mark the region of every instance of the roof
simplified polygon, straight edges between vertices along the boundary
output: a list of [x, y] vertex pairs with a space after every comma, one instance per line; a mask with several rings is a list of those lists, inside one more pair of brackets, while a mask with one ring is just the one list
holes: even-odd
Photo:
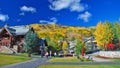
[[9, 26], [7, 27], [3, 27], [5, 28], [14, 36], [20, 35], [24, 35], [29, 31], [29, 27], [27, 26]]
[[92, 36], [90, 37], [84, 38], [83, 41], [85, 42], [90, 41], [94, 41], [96, 39]]

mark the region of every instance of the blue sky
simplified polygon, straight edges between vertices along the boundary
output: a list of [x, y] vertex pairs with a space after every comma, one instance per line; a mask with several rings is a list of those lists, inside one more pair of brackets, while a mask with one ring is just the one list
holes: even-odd
[[94, 26], [100, 21], [104, 22], [105, 21], [109, 21], [114, 23], [115, 21], [119, 21], [120, 19], [120, 0], [0, 0], [0, 25], [5, 25], [3, 24], [7, 23], [12, 26], [21, 25], [31, 24], [35, 23], [52, 24], [56, 24], [74, 26]]

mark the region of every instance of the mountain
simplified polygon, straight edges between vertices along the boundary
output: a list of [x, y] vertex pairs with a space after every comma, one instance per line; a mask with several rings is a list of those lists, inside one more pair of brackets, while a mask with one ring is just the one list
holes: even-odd
[[45, 38], [49, 37], [50, 39], [54, 38], [52, 39], [58, 40], [62, 40], [66, 38], [69, 40], [79, 39], [83, 39], [84, 37], [88, 37], [92, 35], [91, 29], [94, 29], [94, 27], [84, 28], [86, 27], [80, 27], [70, 26], [66, 26], [54, 24], [31, 24], [31, 25], [33, 28], [37, 33], [40, 38]]

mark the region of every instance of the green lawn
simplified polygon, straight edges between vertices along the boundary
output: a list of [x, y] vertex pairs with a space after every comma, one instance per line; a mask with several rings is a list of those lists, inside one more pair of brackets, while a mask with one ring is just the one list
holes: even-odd
[[120, 68], [120, 65], [42, 65], [44, 66], [40, 66], [37, 68]]
[[[60, 57], [62, 58], [58, 57], [57, 58], [53, 58], [47, 61], [48, 62], [80, 62], [79, 58], [78, 60], [77, 57]], [[85, 61], [83, 62], [89, 62], [91, 61], [84, 58], [81, 58]]]
[[0, 53], [0, 66], [11, 64], [25, 61], [30, 60], [33, 58], [28, 58], [26, 54], [22, 54], [16, 55], [18, 54], [14, 55], [8, 54]]
[[47, 61], [50, 62], [80, 62], [80, 60], [79, 60], [75, 57], [64, 57], [60, 58], [53, 58]]
[[118, 59], [111, 59], [113, 60], [111, 61], [120, 62], [120, 58], [116, 58]]

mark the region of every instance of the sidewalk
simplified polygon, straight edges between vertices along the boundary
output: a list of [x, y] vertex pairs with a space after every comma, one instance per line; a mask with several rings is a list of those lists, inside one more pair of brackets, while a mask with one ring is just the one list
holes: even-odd
[[93, 57], [93, 61], [98, 62], [110, 62], [112, 60], [108, 59], [101, 58], [95, 57]]

